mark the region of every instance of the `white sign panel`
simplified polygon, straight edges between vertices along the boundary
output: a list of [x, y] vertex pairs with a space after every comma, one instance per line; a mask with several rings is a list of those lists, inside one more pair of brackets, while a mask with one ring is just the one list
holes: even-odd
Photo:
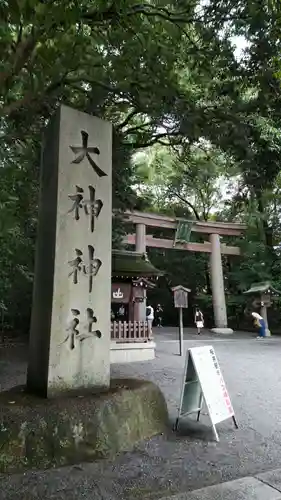
[[195, 369], [199, 378], [203, 394], [208, 410], [212, 423], [216, 424], [234, 416], [234, 412], [228, 392], [223, 378], [215, 352], [212, 346], [203, 346], [189, 349], [189, 351], [194, 363]]
[[215, 425], [227, 419], [232, 418], [236, 428], [238, 427], [232, 405], [219, 365], [215, 352], [212, 346], [204, 346], [202, 347], [190, 348], [187, 352], [179, 412], [175, 427], [177, 429], [180, 416], [186, 416], [192, 413], [197, 413], [197, 421], [199, 420], [202, 404], [204, 399], [217, 441], [218, 437]]

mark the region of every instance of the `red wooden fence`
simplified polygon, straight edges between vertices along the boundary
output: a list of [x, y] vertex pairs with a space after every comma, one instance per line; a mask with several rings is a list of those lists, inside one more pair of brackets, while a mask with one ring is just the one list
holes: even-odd
[[135, 321], [131, 322], [127, 322], [115, 321], [111, 323], [111, 340], [118, 343], [141, 342], [145, 342], [152, 339], [152, 333], [150, 328], [147, 322], [137, 322]]

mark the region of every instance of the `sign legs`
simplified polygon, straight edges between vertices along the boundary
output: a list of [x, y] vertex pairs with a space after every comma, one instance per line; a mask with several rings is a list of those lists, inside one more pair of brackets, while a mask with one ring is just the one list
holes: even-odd
[[203, 403], [203, 393], [201, 392], [199, 403], [199, 408], [200, 408], [197, 415], [197, 422], [199, 422], [201, 412]]
[[[214, 435], [216, 441], [219, 442], [219, 437], [217, 432], [216, 427], [213, 423], [212, 426], [212, 428]], [[235, 415], [234, 417], [233, 415], [232, 418], [235, 428], [238, 429], [238, 425], [236, 419]]]
[[235, 428], [238, 429], [238, 425], [236, 419], [236, 417], [234, 416], [232, 417]]
[[212, 428], [214, 436], [216, 441], [219, 442], [219, 438], [216, 428], [214, 424], [212, 424]]

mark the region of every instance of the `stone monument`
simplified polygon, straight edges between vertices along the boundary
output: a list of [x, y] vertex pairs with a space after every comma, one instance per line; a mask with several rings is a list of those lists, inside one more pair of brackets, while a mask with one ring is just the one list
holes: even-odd
[[110, 378], [110, 312], [111, 290], [111, 230], [112, 208], [112, 127], [110, 123], [62, 105], [51, 121], [46, 132], [42, 155], [38, 237], [36, 255], [27, 386], [28, 391], [47, 397], [59, 395], [70, 391], [90, 389], [100, 390], [109, 386]]
[[[126, 379], [110, 379], [110, 340], [112, 183], [111, 179], [112, 127], [109, 123], [62, 105], [47, 128], [43, 149], [41, 174], [41, 190], [30, 343], [30, 350], [26, 389], [20, 386], [0, 392], [0, 473], [78, 463], [130, 449], [140, 440], [165, 431], [168, 420], [167, 406], [161, 391], [151, 382]], [[124, 406], [127, 410], [124, 418]]]

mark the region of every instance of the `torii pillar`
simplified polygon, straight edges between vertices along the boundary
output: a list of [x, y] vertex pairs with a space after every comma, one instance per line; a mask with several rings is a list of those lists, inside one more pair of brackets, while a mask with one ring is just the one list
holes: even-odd
[[224, 287], [223, 273], [221, 251], [220, 237], [219, 234], [210, 234], [211, 251], [211, 255], [210, 262], [211, 272], [212, 294], [215, 325], [215, 327], [211, 331], [215, 333], [230, 334], [234, 333], [232, 329], [228, 328], [227, 315]]
[[[137, 223], [136, 226], [136, 231], [135, 250], [136, 252], [144, 254], [146, 253], [146, 225], [142, 223]], [[143, 302], [139, 303], [135, 303], [134, 308], [135, 306], [136, 319], [139, 321], [146, 321], [146, 291], [144, 288], [144, 298]]]

